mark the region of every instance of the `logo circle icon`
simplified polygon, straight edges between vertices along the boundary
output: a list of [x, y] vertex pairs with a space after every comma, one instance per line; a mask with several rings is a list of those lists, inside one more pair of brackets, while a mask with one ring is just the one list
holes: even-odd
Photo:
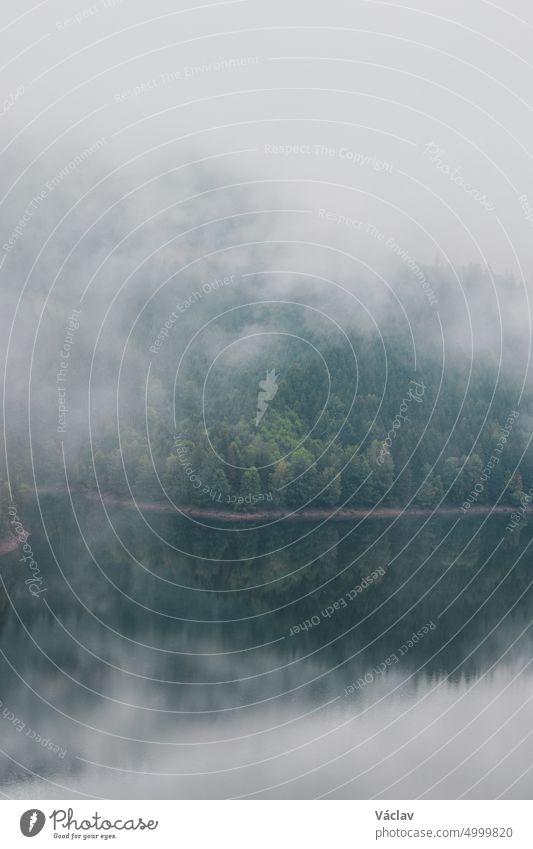
[[20, 821], [20, 828], [23, 835], [27, 837], [33, 837], [40, 833], [45, 825], [46, 819], [45, 814], [41, 811], [37, 809], [31, 809], [22, 814]]

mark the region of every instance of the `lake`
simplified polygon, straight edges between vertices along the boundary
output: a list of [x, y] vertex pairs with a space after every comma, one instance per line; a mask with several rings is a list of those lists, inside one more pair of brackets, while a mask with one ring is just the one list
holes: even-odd
[[258, 527], [202, 521], [97, 504], [76, 496], [71, 500], [48, 496], [18, 508], [42, 577], [43, 592], [34, 596], [28, 588], [28, 570], [17, 552], [1, 557], [0, 618], [0, 790], [11, 798], [531, 798], [533, 788], [532, 552], [533, 527], [525, 520], [509, 532], [509, 516], [423, 516], [320, 522], [278, 520]]

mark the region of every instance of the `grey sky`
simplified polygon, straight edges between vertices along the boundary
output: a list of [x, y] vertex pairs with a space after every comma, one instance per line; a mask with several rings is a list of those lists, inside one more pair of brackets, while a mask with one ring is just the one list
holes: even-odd
[[[528, 4], [514, 0], [502, 9], [490, 2], [426, 2], [410, 7], [398, 2], [233, 2], [229, 3], [119, 2], [74, 3], [65, 1], [16, 6], [0, 34], [3, 45], [2, 95], [6, 100], [0, 126], [4, 161], [10, 165], [1, 175], [2, 196], [7, 192], [1, 231], [8, 237], [32, 197], [32, 188], [51, 178], [84, 150], [103, 138], [106, 144], [79, 169], [79, 178], [90, 172], [89, 183], [117, 166], [127, 189], [169, 168], [184, 166], [178, 174], [183, 188], [199, 182], [274, 181], [257, 187], [257, 205], [308, 210], [300, 228], [311, 240], [337, 243], [373, 264], [382, 265], [389, 253], [368, 223], [419, 261], [487, 262], [496, 269], [530, 273], [533, 211], [531, 120], [533, 21]], [[239, 202], [218, 191], [212, 207], [239, 212]], [[278, 215], [265, 220], [264, 234], [284, 228]], [[43, 231], [54, 220], [56, 205], [47, 199]], [[215, 156], [208, 166], [187, 166], [186, 162]], [[349, 217], [362, 225], [337, 224], [334, 215]], [[317, 220], [321, 208], [335, 214], [328, 220]], [[68, 180], [54, 190], [58, 203]], [[12, 252], [29, 249], [27, 237]], [[279, 149], [279, 145], [296, 146], [296, 152]]]

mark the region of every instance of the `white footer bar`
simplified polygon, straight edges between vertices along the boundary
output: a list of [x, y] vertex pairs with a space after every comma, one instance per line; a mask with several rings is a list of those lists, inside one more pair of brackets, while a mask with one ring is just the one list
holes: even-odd
[[[85, 845], [128, 847], [194, 847], [244, 849], [365, 849], [369, 847], [408, 847], [412, 849], [459, 847], [500, 847], [504, 849], [533, 849], [533, 829], [530, 823], [531, 802], [525, 801], [288, 801], [92, 801], [9, 801], [0, 802], [1, 845], [9, 848], [18, 846]], [[28, 839], [35, 837], [35, 844], [28, 844]]]

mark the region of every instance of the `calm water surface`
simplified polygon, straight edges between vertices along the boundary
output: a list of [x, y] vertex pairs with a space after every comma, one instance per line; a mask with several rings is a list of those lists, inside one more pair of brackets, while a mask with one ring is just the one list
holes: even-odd
[[108, 518], [101, 507], [77, 499], [73, 502], [49, 498], [41, 502], [42, 520], [35, 504], [20, 508], [47, 591], [35, 599], [24, 582], [28, 572], [15, 553], [0, 558], [0, 734], [0, 788], [7, 797], [78, 798], [308, 798], [322, 796], [333, 798], [529, 798], [533, 793], [532, 559], [532, 528], [525, 523], [509, 535], [506, 517], [420, 517], [327, 523], [287, 522], [256, 530], [232, 524], [213, 530], [177, 517], [110, 508]]

